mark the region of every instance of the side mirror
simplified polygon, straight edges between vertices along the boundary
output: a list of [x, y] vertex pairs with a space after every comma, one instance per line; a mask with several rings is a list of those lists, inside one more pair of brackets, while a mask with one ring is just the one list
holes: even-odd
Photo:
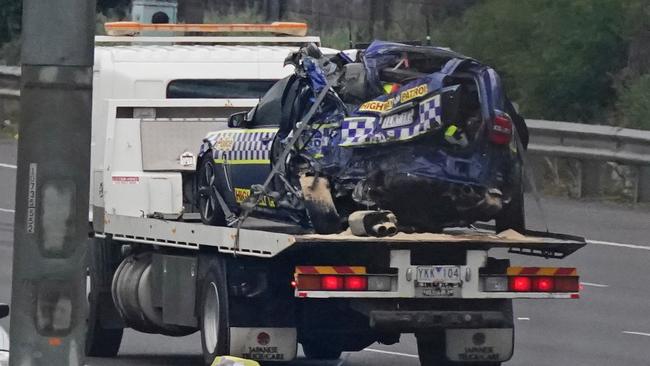
[[0, 319], [7, 317], [9, 314], [10, 309], [9, 305], [5, 304], [0, 304]]
[[231, 128], [241, 128], [246, 127], [246, 123], [247, 121], [246, 119], [248, 112], [243, 111], [245, 112], [240, 112], [230, 115], [228, 119], [228, 127]]

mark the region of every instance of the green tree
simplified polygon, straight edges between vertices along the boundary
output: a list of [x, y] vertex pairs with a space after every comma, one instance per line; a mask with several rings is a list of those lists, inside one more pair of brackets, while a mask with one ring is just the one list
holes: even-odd
[[650, 74], [645, 74], [630, 82], [626, 85], [622, 87], [619, 98], [618, 105], [618, 124], [631, 128], [636, 128], [650, 130]]
[[519, 102], [524, 112], [530, 117], [576, 121], [603, 121], [606, 117], [605, 110], [614, 104], [612, 75], [625, 64], [625, 43], [621, 36], [625, 11], [623, 4], [618, 0], [486, 0], [469, 9], [461, 19], [448, 22], [445, 26], [446, 31], [443, 35], [453, 47], [495, 67], [504, 77], [511, 98]]

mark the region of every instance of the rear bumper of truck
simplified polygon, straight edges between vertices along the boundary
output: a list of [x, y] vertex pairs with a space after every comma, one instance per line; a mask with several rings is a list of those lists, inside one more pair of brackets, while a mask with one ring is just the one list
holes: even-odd
[[391, 311], [371, 311], [369, 315], [370, 326], [376, 330], [385, 331], [392, 331], [399, 329], [403, 333], [415, 332], [436, 329], [446, 329], [450, 328], [459, 329], [492, 328], [500, 328], [511, 326], [511, 319], [502, 312], [498, 311]]

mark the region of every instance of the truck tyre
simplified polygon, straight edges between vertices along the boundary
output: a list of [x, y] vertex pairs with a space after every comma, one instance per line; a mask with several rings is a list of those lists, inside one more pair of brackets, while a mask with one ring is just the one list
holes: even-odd
[[305, 356], [309, 359], [318, 360], [328, 360], [339, 359], [343, 350], [329, 344], [325, 339], [321, 339], [317, 340], [303, 341], [301, 342]]
[[510, 229], [511, 229], [523, 234], [525, 231], [525, 216], [524, 201], [523, 178], [523, 169], [519, 168], [511, 200], [508, 204], [504, 206], [495, 219], [495, 228], [497, 233]]
[[214, 171], [214, 164], [210, 157], [212, 156], [211, 152], [207, 152], [202, 160], [200, 165], [197, 179], [198, 187], [198, 206], [200, 213], [202, 223], [207, 225], [220, 226], [226, 226], [225, 216], [217, 198], [217, 194], [216, 175]]
[[87, 291], [89, 309], [87, 319], [87, 328], [85, 348], [85, 355], [91, 357], [115, 357], [119, 350], [123, 334], [123, 328], [117, 326], [109, 328], [102, 324], [102, 318], [106, 318], [109, 312], [116, 317], [118, 316], [110, 291], [114, 267], [113, 254], [114, 246], [110, 243], [110, 239], [94, 239], [89, 248], [89, 263], [87, 275]]
[[491, 363], [478, 363], [474, 362], [470, 363], [458, 362], [449, 361], [446, 356], [444, 332], [435, 332], [437, 333], [422, 335], [416, 335], [419, 360], [421, 366], [500, 366], [501, 362]]
[[211, 365], [216, 356], [229, 355], [230, 349], [229, 329], [228, 294], [226, 284], [226, 276], [225, 263], [217, 257], [210, 259], [207, 263], [208, 267], [205, 276], [202, 281], [199, 306], [201, 333], [201, 340], [205, 365]]

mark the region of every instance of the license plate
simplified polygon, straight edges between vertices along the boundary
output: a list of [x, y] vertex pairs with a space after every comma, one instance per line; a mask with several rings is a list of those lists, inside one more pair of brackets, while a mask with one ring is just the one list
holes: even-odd
[[405, 112], [384, 117], [382, 121], [382, 128], [386, 129], [408, 125], [412, 123], [414, 114], [414, 109], [409, 109], [411, 110]]
[[417, 267], [417, 283], [460, 283], [460, 267], [456, 266], [442, 265], [444, 266], [423, 266]]

